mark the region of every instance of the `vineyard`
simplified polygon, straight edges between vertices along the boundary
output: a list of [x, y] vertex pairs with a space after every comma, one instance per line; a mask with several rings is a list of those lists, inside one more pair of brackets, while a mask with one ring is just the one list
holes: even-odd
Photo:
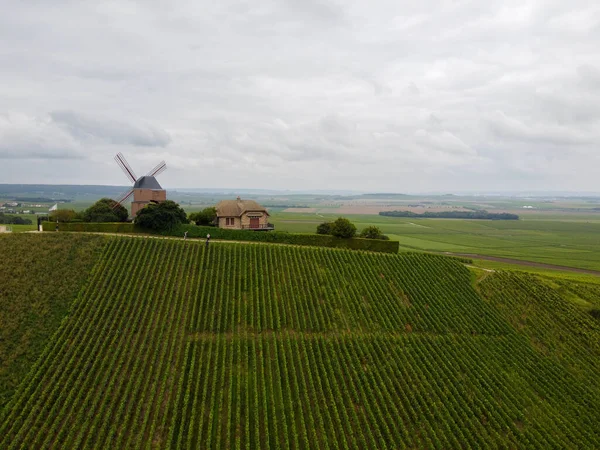
[[499, 273], [489, 275], [474, 288], [471, 272], [457, 260], [426, 254], [393, 255], [304, 247], [216, 243], [207, 248], [197, 242], [135, 238], [110, 238], [73, 306], [72, 310], [0, 416], [0, 448], [233, 448], [237, 449], [314, 448], [596, 448], [600, 446], [600, 389], [598, 381], [600, 322], [570, 304], [554, 290], [531, 276]]

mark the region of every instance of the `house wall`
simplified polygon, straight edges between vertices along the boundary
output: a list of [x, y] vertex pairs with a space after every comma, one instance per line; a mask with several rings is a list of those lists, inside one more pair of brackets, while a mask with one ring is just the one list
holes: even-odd
[[[250, 215], [255, 216], [261, 215], [259, 218], [259, 224], [264, 225], [268, 224], [268, 215], [264, 213], [260, 212], [250, 212]], [[250, 217], [248, 216], [248, 212], [244, 212], [246, 213], [243, 213], [241, 219], [241, 223], [242, 227], [249, 227], [250, 225]]]
[[240, 218], [236, 217], [232, 218], [234, 219], [234, 224], [232, 225], [226, 225], [226, 217], [219, 217], [218, 220], [218, 227], [220, 228], [235, 229], [241, 229], [241, 225]]

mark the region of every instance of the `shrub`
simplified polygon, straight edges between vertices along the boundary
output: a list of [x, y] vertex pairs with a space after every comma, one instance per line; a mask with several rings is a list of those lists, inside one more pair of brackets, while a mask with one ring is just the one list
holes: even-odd
[[109, 198], [102, 198], [83, 212], [82, 217], [85, 222], [123, 222], [127, 221], [129, 214], [126, 208], [114, 200]]
[[215, 207], [209, 207], [202, 210], [203, 211], [193, 213], [189, 215], [189, 220], [199, 226], [207, 226], [214, 225], [217, 217], [217, 212]]
[[360, 237], [368, 239], [381, 239], [383, 235], [380, 229], [376, 226], [368, 226], [361, 231], [360, 236]]
[[178, 204], [173, 201], [168, 200], [160, 203], [150, 203], [138, 212], [135, 218], [135, 224], [143, 228], [159, 232], [172, 229], [181, 224], [188, 222], [187, 214]]
[[341, 238], [351, 238], [355, 236], [356, 232], [356, 226], [350, 222], [347, 218], [340, 217], [333, 222], [331, 230], [331, 235]]
[[50, 221], [55, 222], [65, 223], [70, 222], [78, 216], [74, 210], [70, 209], [62, 209], [60, 210], [56, 210], [51, 212], [49, 218]]
[[333, 223], [331, 222], [323, 222], [317, 226], [317, 231], [316, 229], [317, 234], [324, 235], [331, 235], [332, 233], [332, 229]]

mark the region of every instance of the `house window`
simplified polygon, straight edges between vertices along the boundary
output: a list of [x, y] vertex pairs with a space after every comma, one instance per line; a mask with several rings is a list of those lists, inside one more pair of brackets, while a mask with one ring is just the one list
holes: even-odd
[[226, 226], [233, 225], [234, 225], [234, 218], [226, 218]]

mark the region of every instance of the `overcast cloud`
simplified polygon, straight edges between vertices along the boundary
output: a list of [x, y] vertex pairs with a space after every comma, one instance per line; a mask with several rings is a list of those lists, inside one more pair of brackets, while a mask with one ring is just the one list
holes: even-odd
[[0, 183], [123, 184], [127, 181], [112, 158], [121, 150], [137, 173], [144, 173], [164, 158], [170, 168], [158, 180], [166, 187], [313, 189], [344, 189], [405, 192], [428, 191], [555, 190], [600, 191], [600, 3], [596, 0], [483, 1], [479, 0], [363, 1], [302, 0], [90, 2], [62, 0], [0, 1]]

